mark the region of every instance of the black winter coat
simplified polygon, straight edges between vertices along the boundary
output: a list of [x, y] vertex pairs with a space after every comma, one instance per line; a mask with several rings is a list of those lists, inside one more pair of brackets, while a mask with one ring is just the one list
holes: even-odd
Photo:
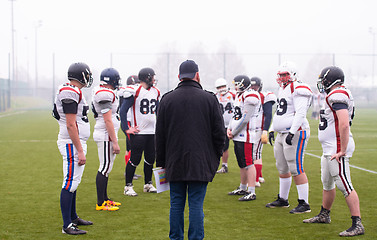
[[165, 94], [160, 101], [157, 113], [156, 131], [155, 135], [156, 139], [156, 166], [161, 167], [166, 169], [166, 173], [167, 181], [198, 181], [211, 182], [213, 179], [220, 162], [221, 157], [226, 135], [223, 118], [219, 103], [215, 95], [202, 89], [201, 85], [197, 82], [193, 80], [184, 80], [178, 84], [177, 88]]

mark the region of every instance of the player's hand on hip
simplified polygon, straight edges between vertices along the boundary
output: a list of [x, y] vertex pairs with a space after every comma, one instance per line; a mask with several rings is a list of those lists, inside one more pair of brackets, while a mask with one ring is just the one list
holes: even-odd
[[274, 132], [275, 131], [273, 131], [269, 132], [269, 134], [268, 139], [271, 146], [272, 146], [274, 141], [275, 141]]
[[117, 143], [113, 143], [113, 154], [119, 154], [120, 152], [120, 148], [118, 143], [116, 142]]
[[139, 130], [138, 126], [134, 126], [136, 127], [131, 127], [127, 130], [126, 131], [127, 134], [133, 134], [133, 135], [141, 131]]
[[85, 152], [78, 152], [78, 165], [80, 166], [85, 165], [86, 161], [86, 157], [84, 153]]
[[292, 145], [292, 140], [294, 136], [295, 135], [289, 132], [285, 140], [288, 145]]
[[268, 142], [268, 136], [266, 135], [268, 135], [266, 130], [265, 130], [262, 132], [261, 139], [262, 144], [267, 144]]
[[345, 152], [339, 152], [333, 155], [332, 156], [330, 160], [337, 159], [335, 160], [339, 163], [341, 163], [341, 158], [346, 155]]

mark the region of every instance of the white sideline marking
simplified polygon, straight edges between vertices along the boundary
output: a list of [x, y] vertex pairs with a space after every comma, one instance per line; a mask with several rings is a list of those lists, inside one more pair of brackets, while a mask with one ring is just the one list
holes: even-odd
[[27, 111], [21, 111], [19, 112], [15, 112], [2, 115], [0, 115], [0, 118], [14, 115], [19, 114], [25, 113]]
[[[377, 172], [375, 171], [374, 171], [367, 169], [363, 168], [353, 165], [350, 164], [349, 166], [353, 168], [354, 168], [364, 171], [375, 174], [377, 174]], [[306, 153], [304, 154], [309, 155], [320, 159], [322, 157], [314, 154], [308, 153]]]

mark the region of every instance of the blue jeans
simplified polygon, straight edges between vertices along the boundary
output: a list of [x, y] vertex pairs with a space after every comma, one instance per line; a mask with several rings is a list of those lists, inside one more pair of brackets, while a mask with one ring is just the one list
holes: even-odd
[[188, 240], [200, 240], [204, 238], [204, 219], [203, 204], [206, 193], [208, 182], [196, 182], [192, 181], [186, 182], [180, 181], [182, 182], [170, 182], [170, 201], [171, 205], [170, 210], [170, 231], [169, 235], [170, 239], [175, 240], [184, 240], [184, 212], [186, 200], [186, 193], [188, 193], [189, 215], [189, 219]]

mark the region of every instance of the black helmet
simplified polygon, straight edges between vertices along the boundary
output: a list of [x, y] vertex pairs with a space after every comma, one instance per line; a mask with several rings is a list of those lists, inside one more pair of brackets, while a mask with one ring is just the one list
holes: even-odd
[[126, 83], [128, 85], [134, 85], [141, 82], [139, 80], [138, 77], [139, 76], [134, 75], [132, 75], [128, 77]]
[[116, 69], [112, 68], [105, 68], [101, 73], [100, 77], [100, 81], [110, 85], [114, 87], [114, 89], [117, 89], [119, 86], [120, 77], [119, 73]]
[[248, 76], [244, 75], [238, 75], [234, 78], [233, 82], [234, 86], [239, 89], [236, 89], [238, 93], [246, 91], [250, 86], [250, 80]]
[[263, 85], [262, 80], [258, 77], [253, 77], [250, 79], [251, 85], [251, 87], [257, 86], [258, 88], [255, 90], [259, 92], [262, 90]]
[[324, 92], [328, 93], [329, 92], [331, 87], [337, 84], [343, 84], [344, 82], [344, 72], [338, 67], [334, 66], [330, 66], [323, 69], [320, 74], [317, 83], [317, 87], [320, 92]]
[[138, 76], [139, 81], [147, 83], [147, 84], [149, 87], [149, 88], [153, 86], [153, 77], [155, 74], [154, 70], [151, 68], [144, 68], [140, 70]]
[[93, 82], [92, 73], [88, 65], [84, 63], [78, 62], [79, 63], [75, 63], [71, 64], [68, 70], [68, 79], [77, 81], [81, 83], [86, 87], [90, 87], [91, 86]]

